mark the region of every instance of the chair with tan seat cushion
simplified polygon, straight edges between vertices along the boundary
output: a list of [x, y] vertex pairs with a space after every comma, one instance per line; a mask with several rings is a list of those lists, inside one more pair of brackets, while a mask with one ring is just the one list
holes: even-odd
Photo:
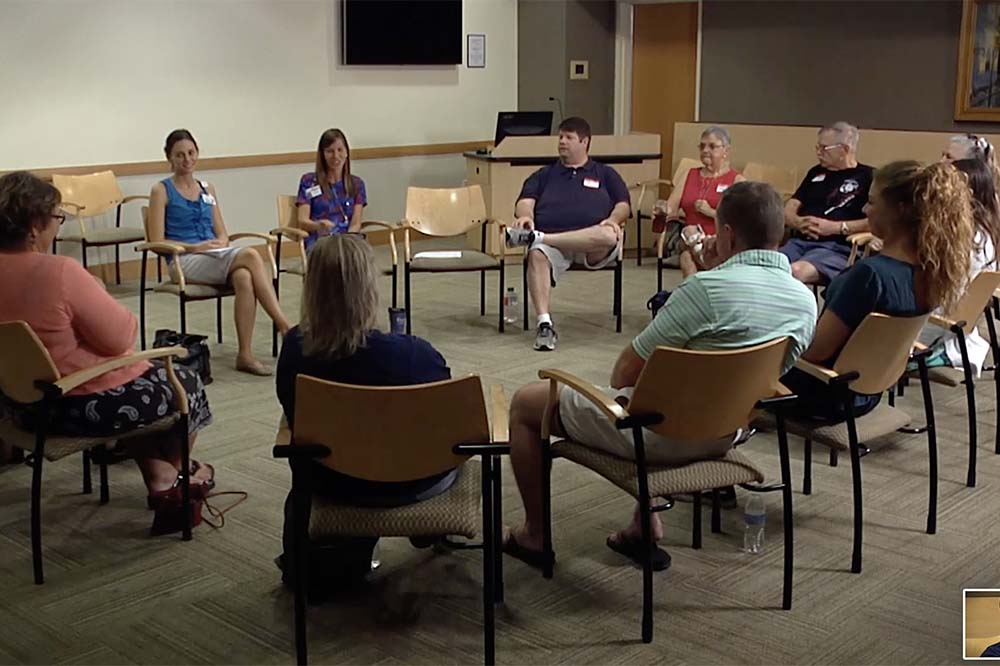
[[[189, 469], [188, 451], [187, 394], [174, 373], [172, 359], [185, 357], [188, 351], [178, 347], [166, 347], [119, 357], [65, 376], [60, 375], [47, 350], [29, 325], [25, 321], [0, 322], [0, 392], [5, 398], [34, 411], [34, 421], [42, 425], [32, 432], [21, 429], [10, 414], [0, 417], [0, 439], [28, 453], [26, 461], [33, 470], [31, 489], [31, 536], [34, 577], [36, 585], [44, 582], [41, 540], [41, 496], [43, 461], [55, 461], [77, 453], [83, 453], [83, 493], [92, 493], [90, 474], [90, 453], [92, 449], [109, 446], [119, 441], [156, 432], [174, 431], [182, 443], [182, 469]], [[175, 412], [145, 427], [107, 437], [66, 437], [49, 435], [46, 428], [53, 404], [70, 391], [107, 372], [145, 360], [164, 359], [168, 378], [175, 390]], [[99, 459], [101, 505], [109, 501], [106, 458]], [[190, 512], [184, 512], [188, 519], [183, 531], [183, 540], [191, 540]], [[181, 475], [184, 498], [189, 498], [188, 475]]]
[[[672, 180], [671, 194], [677, 188], [684, 188], [689, 172], [693, 169], [702, 167], [700, 160], [689, 158], [681, 158]], [[671, 258], [665, 255], [665, 243], [668, 233], [660, 233], [656, 245], [657, 267], [657, 291], [663, 291], [662, 273]], [[683, 218], [679, 218], [667, 222], [678, 225]], [[650, 203], [650, 217], [652, 206], [655, 202], [655, 196]], [[675, 268], [680, 265], [669, 264]]]
[[[182, 255], [188, 253], [185, 245], [167, 240], [159, 242], [148, 242], [149, 207], [143, 207], [142, 214], [146, 242], [137, 245], [135, 249], [141, 252], [140, 285], [140, 342], [142, 350], [146, 348], [146, 293], [148, 253], [152, 252], [158, 257], [169, 257], [173, 263], [173, 270], [177, 278], [176, 282], [169, 278], [156, 284], [151, 291], [177, 296], [179, 302], [180, 330], [182, 334], [187, 334], [187, 303], [197, 301], [216, 300], [216, 325], [217, 341], [221, 344], [223, 340], [222, 323], [222, 298], [236, 295], [233, 288], [228, 282], [223, 285], [188, 283], [178, 259]], [[267, 264], [270, 268], [273, 280], [277, 270], [271, 244], [275, 240], [273, 236], [254, 232], [241, 232], [228, 235], [231, 242], [247, 239], [258, 239], [263, 241], [264, 252]], [[276, 345], [272, 344], [272, 357], [277, 355]]]
[[[341, 384], [299, 374], [296, 381], [295, 427], [279, 426], [273, 455], [290, 460], [293, 476], [292, 492], [294, 545], [292, 561], [295, 596], [296, 645], [299, 664], [307, 661], [305, 594], [302, 572], [308, 561], [303, 555], [307, 540], [335, 536], [391, 536], [418, 537], [459, 535], [471, 538], [482, 533], [483, 565], [484, 589], [484, 652], [487, 665], [494, 662], [494, 605], [503, 599], [502, 570], [497, 548], [501, 519], [500, 465], [497, 456], [508, 452], [506, 401], [499, 386], [491, 388], [493, 427], [489, 423], [482, 387], [478, 375], [415, 386], [375, 387]], [[444, 493], [413, 504], [388, 508], [351, 506], [324, 498], [308, 485], [308, 465], [320, 464], [352, 477], [377, 482], [404, 482], [428, 478], [457, 468], [457, 479]], [[483, 456], [481, 468], [468, 461], [473, 455]], [[302, 515], [310, 511], [309, 526], [303, 525]], [[391, 416], [386, 418], [386, 406], [391, 406]]]
[[[406, 207], [403, 220], [396, 228], [379, 223], [388, 229], [392, 259], [393, 304], [395, 308], [400, 258], [403, 262], [404, 302], [406, 318], [406, 333], [410, 335], [412, 328], [411, 295], [411, 275], [417, 273], [476, 272], [480, 273], [480, 316], [485, 315], [486, 271], [497, 271], [499, 275], [498, 305], [498, 332], [504, 332], [503, 302], [505, 286], [505, 254], [494, 257], [486, 253], [488, 229], [495, 229], [499, 235], [497, 247], [504, 248], [506, 226], [499, 222], [491, 227], [488, 223], [482, 190], [479, 185], [458, 188], [431, 188], [411, 187], [407, 188]], [[411, 249], [411, 230], [436, 238], [454, 238], [463, 237], [478, 226], [481, 231], [481, 246], [479, 251], [469, 249], [445, 250], [447, 256], [424, 255], [424, 252], [443, 252], [439, 250], [429, 250], [414, 254]], [[402, 232], [403, 252], [401, 259], [397, 247], [396, 234]]]
[[[853, 333], [837, 358], [832, 369], [799, 359], [796, 367], [830, 386], [843, 405], [848, 418], [842, 423], [833, 424], [789, 416], [786, 424], [787, 430], [805, 438], [803, 494], [812, 493], [811, 463], [813, 442], [850, 453], [853, 495], [853, 542], [851, 572], [861, 573], [862, 553], [863, 503], [860, 458], [868, 453], [865, 443], [895, 433], [909, 424], [911, 420], [906, 412], [891, 405], [879, 404], [872, 412], [856, 418], [853, 412], [854, 394], [878, 395], [892, 388], [904, 373], [916, 338], [929, 316], [895, 317], [874, 313], [867, 316]], [[911, 432], [926, 432], [928, 440], [929, 482], [927, 523], [926, 530], [928, 534], [936, 533], [937, 491], [937, 448], [933, 409], [924, 351], [914, 356], [920, 368], [926, 425]]]
[[[793, 542], [792, 503], [789, 462], [781, 406], [794, 397], [773, 397], [787, 347], [787, 337], [752, 347], [721, 351], [696, 351], [658, 347], [645, 364], [627, 409], [592, 385], [562, 370], [540, 370], [540, 378], [549, 380], [550, 389], [542, 430], [543, 577], [552, 578], [555, 556], [552, 544], [550, 476], [553, 457], [562, 457], [587, 467], [637, 499], [642, 522], [643, 558], [643, 592], [642, 641], [649, 643], [653, 634], [652, 599], [652, 541], [649, 521], [651, 512], [671, 508], [673, 502], [651, 509], [649, 499], [680, 494], [693, 494], [694, 548], [700, 548], [701, 492], [713, 491], [713, 532], [719, 531], [717, 489], [733, 485], [764, 492], [782, 491], [784, 547], [783, 609], [790, 610], [792, 597]], [[761, 487], [765, 475], [743, 454], [732, 449], [723, 456], [675, 466], [647, 464], [643, 431], [647, 429], [672, 441], [710, 441], [729, 436], [746, 427], [754, 406], [766, 406], [777, 410], [781, 483]], [[635, 445], [635, 460], [621, 459], [577, 442], [563, 440], [550, 443], [550, 427], [558, 406], [559, 386], [576, 389], [619, 429], [631, 429]], [[685, 391], [676, 390], [681, 377], [685, 383]]]

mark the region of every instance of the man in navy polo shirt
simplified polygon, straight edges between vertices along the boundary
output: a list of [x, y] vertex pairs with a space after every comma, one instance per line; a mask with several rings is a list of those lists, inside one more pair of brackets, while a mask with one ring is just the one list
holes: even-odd
[[528, 288], [537, 318], [537, 331], [534, 350], [554, 351], [557, 337], [550, 313], [550, 293], [561, 275], [574, 263], [599, 270], [615, 259], [622, 240], [622, 227], [631, 212], [628, 188], [614, 168], [589, 159], [588, 153], [591, 136], [590, 125], [581, 117], [568, 117], [559, 124], [558, 161], [535, 172], [525, 182], [515, 207], [515, 220], [507, 232], [507, 245], [512, 246], [527, 246]]

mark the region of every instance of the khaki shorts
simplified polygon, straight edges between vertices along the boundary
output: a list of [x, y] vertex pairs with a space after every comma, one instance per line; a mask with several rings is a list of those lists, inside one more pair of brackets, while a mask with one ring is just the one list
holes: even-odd
[[[573, 441], [585, 446], [605, 452], [620, 458], [635, 460], [635, 446], [632, 430], [619, 430], [594, 403], [572, 388], [563, 387], [559, 400], [559, 416], [567, 436]], [[731, 448], [739, 433], [712, 441], [692, 441], [670, 440], [645, 428], [643, 438], [647, 462], [659, 465], [680, 465], [699, 460], [721, 457]], [[600, 387], [601, 391], [613, 399], [620, 396], [630, 398], [634, 389], [630, 387], [619, 389]]]
[[555, 286], [563, 274], [574, 264], [581, 265], [590, 270], [601, 270], [616, 260], [621, 243], [619, 239], [619, 245], [613, 248], [606, 257], [592, 265], [587, 260], [587, 253], [576, 253], [568, 254], [558, 249], [542, 243], [536, 243], [530, 246], [528, 251], [539, 250], [546, 256], [550, 264], [551, 285]]
[[[181, 255], [178, 260], [183, 271], [186, 282], [211, 285], [224, 285], [228, 283], [232, 265], [241, 249], [240, 247], [228, 247], [210, 251]], [[172, 262], [170, 269], [170, 275], [174, 282], [178, 282], [176, 267]]]

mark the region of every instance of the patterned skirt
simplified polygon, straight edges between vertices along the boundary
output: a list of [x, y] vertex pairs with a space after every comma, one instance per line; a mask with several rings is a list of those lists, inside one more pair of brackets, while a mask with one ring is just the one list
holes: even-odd
[[[87, 437], [109, 437], [130, 432], [152, 424], [174, 411], [174, 389], [169, 380], [163, 362], [154, 361], [152, 367], [139, 377], [123, 385], [95, 393], [65, 396], [54, 404], [49, 421], [49, 434], [60, 436]], [[189, 433], [193, 434], [213, 421], [201, 379], [196, 372], [178, 364], [174, 364], [175, 374], [187, 393], [189, 405]], [[7, 401], [5, 406], [10, 410], [19, 427], [34, 431], [37, 418], [35, 410]]]

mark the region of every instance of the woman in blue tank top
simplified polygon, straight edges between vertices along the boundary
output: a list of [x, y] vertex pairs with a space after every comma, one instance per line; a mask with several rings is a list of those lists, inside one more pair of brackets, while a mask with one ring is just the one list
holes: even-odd
[[[151, 193], [148, 233], [150, 242], [170, 241], [185, 246], [187, 253], [180, 256], [178, 262], [187, 282], [215, 285], [231, 284], [235, 292], [234, 316], [238, 339], [237, 370], [258, 375], [270, 375], [271, 371], [258, 361], [252, 354], [252, 338], [258, 300], [283, 335], [290, 327], [273, 290], [271, 272], [258, 252], [252, 248], [231, 246], [213, 185], [195, 178], [194, 172], [198, 156], [198, 146], [190, 132], [180, 128], [170, 133], [166, 139], [165, 152], [173, 173], [171, 177], [154, 184]], [[176, 279], [177, 267], [171, 265], [171, 275]]]

